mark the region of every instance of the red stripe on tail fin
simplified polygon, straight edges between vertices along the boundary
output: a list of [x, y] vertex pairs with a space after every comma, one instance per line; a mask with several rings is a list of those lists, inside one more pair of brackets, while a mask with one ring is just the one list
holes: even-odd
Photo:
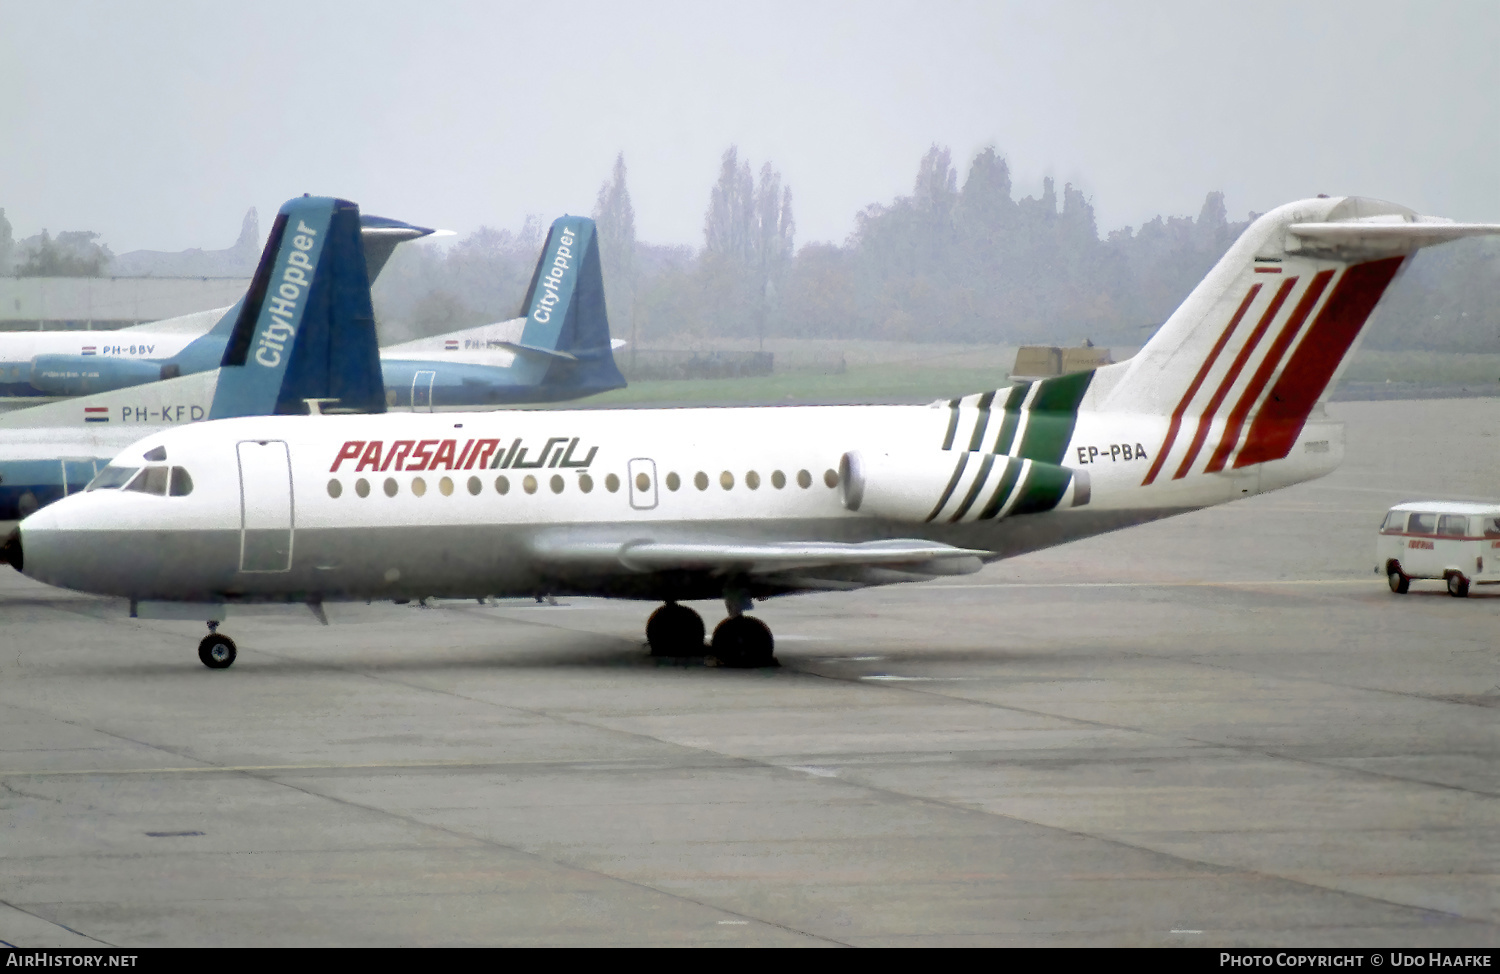
[[1208, 435], [1214, 415], [1238, 377], [1266, 331], [1275, 318], [1298, 278], [1292, 276], [1283, 282], [1256, 326], [1235, 358], [1225, 376], [1199, 418], [1197, 428], [1189, 450], [1172, 479], [1181, 479], [1186, 475], [1195, 461]]
[[1142, 485], [1147, 486], [1154, 482], [1173, 446], [1186, 410], [1261, 288], [1258, 283], [1251, 287], [1185, 393], [1172, 415], [1168, 432]]
[[1237, 442], [1245, 421], [1256, 402], [1330, 281], [1335, 272], [1331, 270], [1324, 270], [1315, 275], [1263, 359], [1228, 419], [1220, 443], [1204, 471], [1209, 473], [1221, 471]]
[[1253, 422], [1244, 447], [1234, 462], [1236, 468], [1287, 457], [1307, 418], [1405, 258], [1395, 257], [1354, 265], [1346, 271], [1286, 367]]

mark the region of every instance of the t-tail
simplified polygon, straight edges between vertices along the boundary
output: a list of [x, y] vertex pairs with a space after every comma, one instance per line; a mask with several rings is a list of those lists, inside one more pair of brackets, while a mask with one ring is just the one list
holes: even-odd
[[1287, 458], [1349, 361], [1375, 308], [1419, 248], [1465, 237], [1500, 232], [1500, 226], [1456, 223], [1422, 216], [1392, 203], [1357, 197], [1311, 199], [1279, 207], [1255, 221], [1138, 355], [1122, 365], [1099, 370], [1099, 409], [1155, 414], [1169, 420], [1141, 482], [1144, 487], [1197, 474], [1232, 471]]
[[[1003, 456], [1061, 470], [1062, 483], [1072, 482], [1069, 505], [1164, 514], [1259, 493], [1325, 475], [1343, 459], [1343, 425], [1328, 419], [1322, 408], [1378, 305], [1418, 249], [1465, 237], [1500, 233], [1500, 225], [1454, 223], [1371, 198], [1315, 198], [1282, 206], [1255, 220], [1138, 354], [1126, 362], [946, 402], [942, 450], [963, 453], [933, 514], [937, 521], [980, 517], [1016, 493], [1002, 476], [1015, 464], [994, 462]], [[993, 462], [981, 464], [974, 454], [990, 454]]]
[[209, 419], [307, 412], [307, 399], [332, 400], [342, 411], [383, 412], [386, 406], [358, 205], [334, 198], [304, 197], [289, 201], [278, 213], [258, 267], [225, 346]]
[[382, 354], [387, 384], [395, 405], [422, 409], [568, 400], [626, 386], [614, 360], [595, 223], [587, 217], [565, 216], [553, 221], [518, 318], [387, 347]]

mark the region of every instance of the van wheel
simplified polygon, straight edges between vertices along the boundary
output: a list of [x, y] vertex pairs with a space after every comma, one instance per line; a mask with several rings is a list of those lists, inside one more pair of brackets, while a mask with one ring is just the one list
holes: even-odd
[[1406, 594], [1409, 590], [1411, 579], [1401, 571], [1399, 565], [1393, 564], [1388, 573], [1388, 583], [1392, 592], [1396, 594]]
[[1448, 594], [1456, 598], [1466, 598], [1469, 592], [1469, 579], [1459, 572], [1451, 572], [1446, 578]]

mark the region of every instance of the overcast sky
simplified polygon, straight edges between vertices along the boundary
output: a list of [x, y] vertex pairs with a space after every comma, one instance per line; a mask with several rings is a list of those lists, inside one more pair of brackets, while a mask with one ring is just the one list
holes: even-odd
[[1463, 221], [1500, 219], [1500, 2], [1012, 3], [590, 3], [376, 2], [132, 3], [0, 0], [0, 200], [19, 238], [41, 230], [95, 229], [115, 251], [228, 247], [248, 205], [260, 207], [263, 232], [281, 201], [304, 192], [344, 196], [379, 214], [466, 232], [482, 224], [514, 228], [527, 213], [588, 212], [618, 150], [625, 153], [641, 239], [701, 245], [703, 216], [721, 152], [732, 142], [756, 165], [770, 159], [792, 187], [799, 242], [845, 239], [860, 207], [910, 192], [918, 160], [932, 142], [952, 147], [961, 178], [974, 152], [991, 143], [1011, 161], [1018, 196], [1039, 193], [1043, 175], [1080, 186], [1096, 206], [1101, 232], [1163, 213], [1196, 215], [1206, 191], [1223, 189], [1232, 219], [1315, 193], [1375, 195]]

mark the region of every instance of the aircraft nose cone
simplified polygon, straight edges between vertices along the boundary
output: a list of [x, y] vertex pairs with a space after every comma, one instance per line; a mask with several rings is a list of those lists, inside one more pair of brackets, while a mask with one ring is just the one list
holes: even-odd
[[18, 571], [23, 571], [24, 559], [20, 531], [18, 527], [12, 530], [0, 547], [0, 560], [12, 565]]

